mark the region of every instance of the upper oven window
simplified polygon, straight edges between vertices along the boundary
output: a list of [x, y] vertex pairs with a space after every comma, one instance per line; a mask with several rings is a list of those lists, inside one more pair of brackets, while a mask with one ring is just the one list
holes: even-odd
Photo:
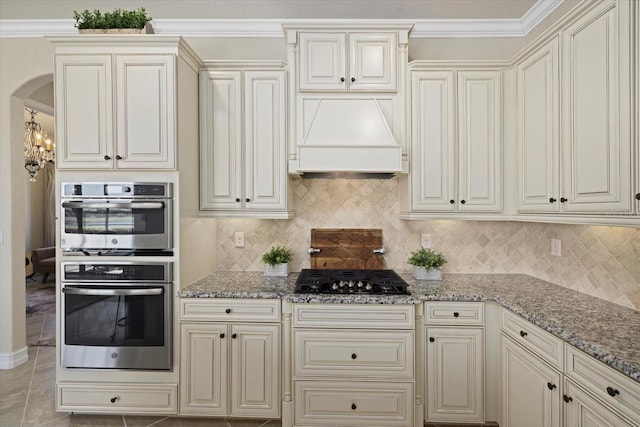
[[152, 234], [157, 235], [165, 233], [166, 226], [165, 202], [151, 202], [121, 201], [114, 200], [95, 202], [87, 201], [67, 202], [63, 204], [64, 212], [64, 230], [66, 234], [80, 234], [131, 235]]

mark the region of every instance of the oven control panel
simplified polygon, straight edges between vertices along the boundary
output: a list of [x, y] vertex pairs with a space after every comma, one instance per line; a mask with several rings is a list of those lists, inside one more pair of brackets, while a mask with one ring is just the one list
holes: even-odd
[[159, 282], [167, 283], [172, 281], [172, 263], [168, 262], [102, 262], [98, 263], [92, 262], [62, 262], [62, 281], [69, 282]]

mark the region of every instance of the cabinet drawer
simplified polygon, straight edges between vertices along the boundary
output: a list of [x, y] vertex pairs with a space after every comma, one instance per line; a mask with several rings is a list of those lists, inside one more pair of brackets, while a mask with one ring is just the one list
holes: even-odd
[[155, 414], [177, 414], [177, 385], [151, 385], [147, 386], [127, 385], [57, 385], [57, 411], [72, 411], [84, 413], [89, 413], [93, 412], [100, 413]]
[[295, 425], [344, 426], [413, 426], [414, 399], [412, 383], [356, 382], [314, 381], [295, 381]]
[[433, 324], [478, 325], [484, 324], [484, 303], [480, 302], [426, 302], [426, 315], [425, 317], [426, 323]]
[[374, 305], [365, 304], [361, 305], [321, 304], [299, 304], [294, 306], [293, 323], [295, 327], [353, 328], [382, 329], [414, 329], [414, 305]]
[[501, 328], [503, 332], [547, 362], [559, 370], [563, 370], [563, 341], [529, 322], [505, 309], [502, 309], [501, 322]]
[[414, 361], [414, 332], [403, 331], [317, 330], [305, 329], [294, 331], [295, 354], [294, 359], [294, 375], [299, 376], [321, 376], [363, 378], [385, 378], [412, 379], [414, 375], [413, 369]]
[[616, 409], [626, 416], [633, 420], [640, 420], [640, 384], [613, 369], [592, 357], [567, 344], [566, 349], [566, 363], [565, 374], [600, 399]]
[[589, 394], [584, 392], [570, 380], [565, 380], [564, 395], [572, 399], [565, 406], [565, 426], [585, 426], [584, 419], [590, 422], [589, 426], [633, 427], [633, 424], [623, 420], [609, 408], [602, 404], [602, 402], [593, 398]]
[[186, 298], [180, 300], [180, 319], [192, 321], [197, 320], [221, 320], [226, 321], [231, 320], [252, 321], [256, 320], [265, 321], [280, 321], [281, 310], [280, 300], [232, 299]]

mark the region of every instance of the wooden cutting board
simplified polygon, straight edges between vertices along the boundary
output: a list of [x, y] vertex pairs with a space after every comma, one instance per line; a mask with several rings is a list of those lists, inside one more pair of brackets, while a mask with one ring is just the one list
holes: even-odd
[[374, 254], [373, 250], [383, 248], [382, 229], [311, 229], [311, 248], [320, 250], [320, 252], [311, 254], [310, 265], [312, 269], [383, 269], [384, 258], [382, 254]]

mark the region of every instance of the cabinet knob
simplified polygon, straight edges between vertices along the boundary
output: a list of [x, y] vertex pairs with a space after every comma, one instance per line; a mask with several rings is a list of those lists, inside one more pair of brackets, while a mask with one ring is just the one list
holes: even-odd
[[454, 204], [455, 202], [456, 201], [452, 199], [448, 202], [451, 204]]
[[222, 333], [218, 336], [222, 339], [226, 336], [224, 335], [226, 334]]
[[231, 335], [232, 339], [236, 339], [237, 337], [237, 335], [238, 334], [234, 333]]
[[458, 316], [459, 318], [459, 312], [455, 312], [454, 311], [453, 316], [457, 318]]
[[351, 80], [351, 82], [355, 82], [356, 81], [355, 77], [352, 77]]
[[236, 198], [235, 201], [235, 202], [239, 203], [237, 202], [240, 202], [240, 198]]
[[561, 203], [564, 203], [568, 201], [568, 199], [563, 197], [561, 197], [560, 200]]
[[550, 199], [549, 197], [549, 202], [552, 203], [556, 202], [558, 200], [552, 197]]
[[225, 311], [225, 313], [229, 314], [230, 312], [231, 314], [231, 309], [229, 308], [228, 307]]
[[340, 82], [345, 82], [345, 78], [343, 77], [341, 77], [340, 80]]
[[247, 198], [246, 197], [245, 202], [249, 203], [247, 202], [250, 202], [250, 200], [251, 199]]
[[554, 389], [558, 387], [556, 385], [549, 382], [548, 381], [547, 386], [549, 390], [553, 390]]
[[460, 201], [461, 204], [465, 204], [466, 202], [464, 199]]
[[111, 398], [110, 401], [111, 403], [115, 403], [118, 399], [118, 398], [119, 397], [115, 396]]
[[104, 156], [104, 160], [109, 160], [112, 158], [110, 156], [106, 155]]
[[352, 410], [356, 410], [357, 408], [356, 404], [354, 403], [352, 403], [351, 408]]
[[434, 337], [430, 337], [429, 340], [430, 342], [434, 342], [435, 340], [435, 338]]
[[116, 160], [122, 160], [123, 159], [122, 156], [118, 155], [116, 155]]
[[566, 395], [563, 395], [563, 399], [565, 403], [568, 403], [572, 401], [573, 399], [570, 397]]
[[353, 353], [351, 354], [351, 358], [355, 360], [357, 358], [357, 354]]
[[640, 193], [636, 193], [635, 198], [636, 200], [640, 200]]
[[525, 337], [529, 334], [526, 332], [521, 330], [520, 332], [520, 336], [523, 337]]
[[607, 387], [606, 390], [608, 394], [612, 397], [616, 397], [615, 396], [620, 394], [619, 390], [615, 389], [611, 387]]

